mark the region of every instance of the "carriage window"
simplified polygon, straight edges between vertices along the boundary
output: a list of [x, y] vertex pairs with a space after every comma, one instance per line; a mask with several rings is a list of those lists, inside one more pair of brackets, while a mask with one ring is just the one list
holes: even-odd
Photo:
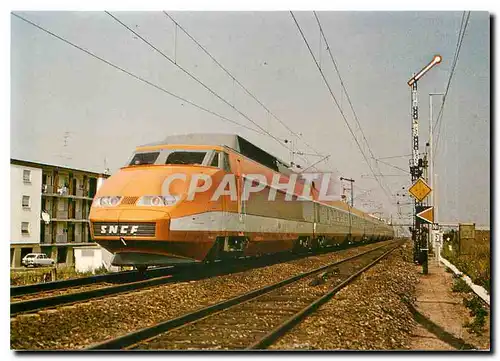
[[169, 154], [165, 163], [166, 164], [197, 164], [201, 165], [205, 157], [206, 152], [181, 151], [180, 151], [176, 151]]
[[159, 152], [153, 152], [149, 153], [136, 153], [129, 164], [129, 165], [133, 166], [138, 165], [143, 165], [154, 164], [159, 155]]

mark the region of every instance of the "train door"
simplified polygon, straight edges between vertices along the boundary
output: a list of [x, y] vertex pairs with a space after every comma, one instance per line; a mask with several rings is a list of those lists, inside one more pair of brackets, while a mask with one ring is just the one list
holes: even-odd
[[303, 213], [303, 219], [307, 224], [306, 228], [302, 228], [299, 234], [299, 238], [300, 242], [306, 241], [306, 243], [300, 245], [305, 247], [309, 249], [312, 243], [312, 239], [314, 239], [314, 235], [316, 226], [316, 204], [311, 201], [302, 201]]
[[320, 223], [320, 205], [317, 203], [313, 203], [314, 205], [314, 212], [313, 227], [312, 234], [313, 232], [312, 238], [314, 239], [316, 238], [317, 230], [317, 224]]
[[347, 238], [348, 236], [348, 242], [351, 242], [352, 240], [352, 214], [351, 209], [348, 204], [348, 233]]
[[244, 182], [243, 175], [241, 169], [241, 160], [237, 158], [236, 167], [236, 177], [237, 181], [236, 181], [238, 201], [237, 202], [238, 211], [238, 215], [240, 235], [243, 236], [245, 233], [246, 228], [245, 225], [246, 203], [243, 199], [242, 194], [243, 196], [243, 190]]
[[[227, 195], [223, 195], [221, 203], [223, 224], [221, 226], [222, 231], [223, 229], [224, 236], [227, 236], [227, 224], [231, 222], [229, 222], [231, 213], [230, 212], [230, 204], [231, 198]], [[219, 161], [220, 167], [224, 170], [225, 174], [229, 174], [231, 172], [231, 168], [229, 162], [229, 155], [224, 152], [219, 152]]]

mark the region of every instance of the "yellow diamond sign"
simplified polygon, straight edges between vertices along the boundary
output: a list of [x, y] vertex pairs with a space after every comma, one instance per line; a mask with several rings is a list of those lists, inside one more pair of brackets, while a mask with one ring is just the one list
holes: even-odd
[[432, 190], [428, 184], [421, 178], [419, 178], [412, 186], [409, 190], [409, 193], [419, 201], [421, 202], [422, 201], [429, 195]]

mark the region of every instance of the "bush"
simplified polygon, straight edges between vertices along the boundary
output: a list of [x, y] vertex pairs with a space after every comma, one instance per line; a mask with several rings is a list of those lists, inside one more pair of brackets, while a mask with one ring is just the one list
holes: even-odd
[[461, 278], [455, 278], [453, 282], [452, 291], [454, 292], [467, 293], [472, 292], [472, 290], [468, 284]]
[[[16, 286], [23, 285], [46, 282], [52, 280], [51, 275], [51, 270], [47, 268], [43, 268], [39, 269], [36, 269], [20, 271], [11, 271], [10, 275], [11, 281], [11, 286]], [[76, 272], [74, 266], [60, 266], [56, 267], [56, 280], [61, 280], [80, 277], [91, 276], [95, 274], [103, 274], [108, 272], [104, 265], [94, 271], [82, 272]]]
[[44, 269], [35, 270], [17, 271], [18, 272], [11, 271], [10, 276], [11, 282], [11, 286], [15, 286], [22, 285], [44, 282], [48, 275], [50, 280], [50, 270]]
[[[447, 259], [453, 264], [462, 272], [469, 276], [474, 283], [485, 288], [488, 293], [490, 292], [491, 283], [490, 278], [490, 239], [477, 231], [478, 235], [475, 240], [467, 249], [465, 254], [458, 254], [456, 242], [445, 242], [442, 251], [442, 256]], [[452, 250], [449, 249], [448, 245], [452, 245]]]
[[470, 309], [470, 316], [475, 318], [470, 322], [465, 323], [464, 326], [469, 329], [470, 332], [480, 334], [484, 331], [484, 327], [486, 322], [486, 318], [488, 314], [488, 312], [484, 307], [479, 297], [475, 296], [469, 299], [464, 297], [463, 302], [464, 306]]

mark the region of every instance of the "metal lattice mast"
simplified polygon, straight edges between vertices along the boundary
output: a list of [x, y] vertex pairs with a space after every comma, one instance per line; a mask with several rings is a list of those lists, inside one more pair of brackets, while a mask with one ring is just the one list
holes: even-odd
[[[418, 101], [417, 84], [418, 80], [434, 66], [440, 63], [443, 58], [439, 55], [435, 55], [431, 62], [430, 62], [407, 82], [411, 89], [411, 107], [412, 129], [412, 159], [410, 165], [410, 171], [413, 185], [421, 177], [427, 162], [419, 158], [418, 113]], [[423, 197], [414, 198], [414, 210], [412, 234], [412, 239], [414, 243], [414, 261], [415, 261], [423, 265], [423, 270], [424, 274], [428, 272], [427, 265], [428, 251], [426, 243], [427, 241], [423, 231], [422, 223], [417, 216], [417, 209], [421, 209]]]

